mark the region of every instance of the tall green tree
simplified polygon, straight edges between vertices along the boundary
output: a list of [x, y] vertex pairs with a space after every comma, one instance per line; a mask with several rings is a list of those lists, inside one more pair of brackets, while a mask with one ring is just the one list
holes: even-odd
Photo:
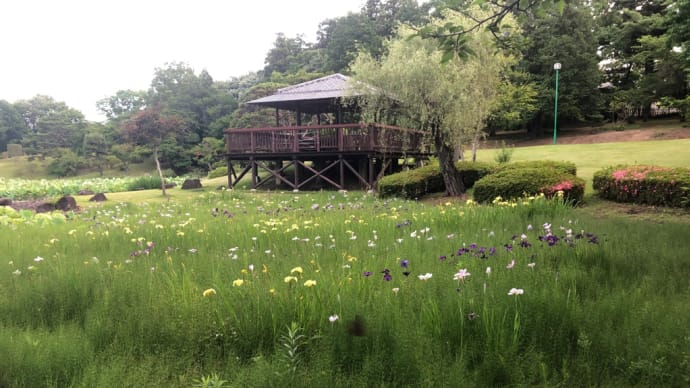
[[155, 106], [169, 114], [183, 119], [195, 139], [189, 138], [195, 144], [205, 136], [220, 136], [217, 121], [227, 120], [237, 103], [233, 96], [217, 84], [206, 70], [202, 70], [198, 75], [187, 64], [178, 62], [169, 64], [161, 68], [156, 68], [149, 92], [147, 106]]
[[19, 111], [10, 103], [4, 100], [0, 100], [0, 153], [7, 149], [7, 144], [12, 143], [19, 143], [21, 140], [25, 132], [27, 132], [28, 128], [23, 120]]
[[416, 0], [368, 0], [360, 11], [336, 18], [326, 20], [321, 23], [317, 35], [317, 47], [323, 50], [325, 58], [324, 72], [348, 72], [348, 67], [358, 54], [359, 51], [367, 52], [375, 58], [380, 58], [385, 52], [386, 48], [384, 42], [395, 35], [396, 29], [400, 24], [416, 25], [422, 23], [425, 19], [427, 7], [420, 7]]
[[107, 119], [111, 121], [116, 121], [129, 118], [133, 114], [141, 110], [146, 106], [147, 95], [146, 91], [118, 90], [114, 95], [100, 100], [96, 104], [99, 111], [106, 116]]
[[99, 123], [89, 123], [83, 139], [82, 152], [84, 158], [90, 167], [96, 169], [102, 177], [105, 167], [109, 164], [106, 157], [110, 152], [111, 143], [109, 143], [105, 134], [105, 127]]
[[665, 21], [668, 31], [669, 43], [671, 47], [678, 47], [683, 55], [685, 59], [686, 69], [686, 73], [690, 78], [690, 23], [687, 22], [690, 20], [690, 0], [675, 0], [670, 3], [665, 14]]
[[[412, 29], [401, 28], [397, 37], [386, 44], [387, 54], [379, 60], [368, 53], [362, 53], [353, 64], [355, 88], [359, 87], [366, 95], [361, 102], [365, 117], [380, 116], [381, 111], [390, 111], [399, 105], [403, 117], [398, 118], [398, 123], [428, 132], [432, 138], [448, 194], [456, 196], [464, 192], [464, 186], [454, 163], [454, 151], [461, 142], [475, 139], [483, 130], [496, 100], [496, 87], [500, 81], [500, 74], [507, 70], [512, 60], [496, 50], [489, 33], [481, 30], [467, 35], [467, 43], [473, 54], [463, 60], [456, 56], [442, 64], [443, 51], [439, 49], [435, 42], [417, 37]], [[440, 23], [452, 22], [459, 25], [472, 23], [472, 18], [455, 13], [448, 13], [444, 20], [434, 21]], [[471, 10], [472, 17], [482, 17], [485, 13], [476, 8]]]
[[273, 73], [295, 73], [300, 71], [309, 72], [313, 72], [318, 71], [323, 68], [323, 57], [320, 50], [316, 49], [313, 44], [306, 42], [302, 35], [298, 35], [293, 38], [288, 38], [282, 33], [278, 33], [274, 45], [267, 54], [263, 71], [265, 78], [270, 78]]
[[597, 47], [591, 10], [588, 6], [575, 2], [570, 2], [562, 9], [549, 4], [542, 4], [540, 8], [523, 13], [519, 18], [525, 41], [522, 51], [521, 69], [529, 73], [537, 88], [537, 110], [529, 129], [537, 130], [547, 126], [553, 122], [555, 84], [555, 72], [553, 68], [555, 63], [562, 63], [562, 68], [559, 75], [558, 113], [560, 122], [579, 122], [589, 120], [595, 121], [602, 120], [603, 102], [599, 88], [602, 77], [598, 64]]
[[55, 101], [51, 96], [38, 95], [30, 99], [15, 102], [15, 107], [22, 117], [28, 129], [22, 138], [22, 142], [27, 153], [43, 155], [50, 155], [52, 150], [59, 148], [68, 148], [79, 155], [87, 123], [81, 111], [69, 107], [63, 102]]
[[665, 15], [672, 15], [673, 2], [669, 8], [667, 2], [660, 0], [630, 0], [622, 2], [610, 2], [605, 4], [597, 18], [600, 24], [599, 44], [605, 66], [605, 79], [613, 88], [611, 107], [620, 115], [626, 116], [631, 112], [646, 119], [650, 116], [652, 103], [658, 102], [664, 96], [678, 97], [686, 87], [682, 61], [682, 54], [674, 51], [668, 33], [674, 24]]

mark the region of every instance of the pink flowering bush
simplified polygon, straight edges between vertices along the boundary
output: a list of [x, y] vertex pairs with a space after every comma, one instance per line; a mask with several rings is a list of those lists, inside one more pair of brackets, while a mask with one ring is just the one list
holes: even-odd
[[620, 165], [605, 168], [595, 173], [593, 179], [593, 187], [602, 198], [619, 202], [643, 204], [657, 206], [682, 207], [690, 207], [690, 168], [674, 168], [644, 165], [630, 166]]

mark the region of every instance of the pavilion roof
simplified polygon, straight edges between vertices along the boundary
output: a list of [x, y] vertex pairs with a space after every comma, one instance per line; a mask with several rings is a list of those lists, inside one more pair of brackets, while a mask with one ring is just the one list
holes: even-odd
[[333, 107], [339, 105], [342, 98], [357, 95], [350, 90], [349, 77], [338, 73], [331, 75], [294, 85], [279, 89], [275, 94], [250, 101], [246, 104], [251, 104], [295, 111], [298, 110], [305, 113], [323, 113], [332, 111]]

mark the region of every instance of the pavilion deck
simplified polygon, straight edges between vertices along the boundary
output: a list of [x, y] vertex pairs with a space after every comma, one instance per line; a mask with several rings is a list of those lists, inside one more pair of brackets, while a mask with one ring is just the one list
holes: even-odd
[[280, 155], [300, 153], [367, 153], [406, 154], [422, 154], [426, 153], [423, 141], [424, 133], [392, 126], [377, 124], [340, 124], [338, 125], [325, 125], [282, 127], [231, 129], [226, 131], [227, 154], [235, 158], [247, 159], [251, 155], [256, 157], [274, 154]]
[[[251, 170], [252, 176], [252, 187], [256, 188], [265, 182], [258, 178], [258, 169], [266, 170], [278, 181], [282, 182], [295, 189], [299, 189], [313, 179], [321, 179], [340, 189], [344, 188], [345, 171], [351, 171], [366, 187], [371, 188], [394, 160], [407, 157], [426, 158], [430, 153], [425, 141], [423, 132], [379, 124], [334, 124], [326, 125], [233, 129], [225, 130], [230, 187], [236, 185], [243, 176]], [[241, 173], [237, 175], [233, 168], [233, 161], [249, 161]], [[325, 172], [338, 166], [340, 167], [339, 181], [329, 178]], [[291, 165], [296, 166], [293, 179], [286, 178], [285, 169]], [[314, 161], [325, 162], [326, 168], [314, 168]], [[311, 176], [301, 182], [299, 173], [301, 169], [304, 178], [305, 172]], [[271, 167], [277, 163], [279, 167]]]

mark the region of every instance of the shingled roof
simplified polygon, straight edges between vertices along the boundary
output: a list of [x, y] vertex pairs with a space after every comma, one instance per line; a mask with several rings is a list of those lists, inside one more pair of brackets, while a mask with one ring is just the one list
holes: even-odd
[[338, 105], [341, 98], [348, 96], [357, 95], [350, 92], [349, 77], [337, 73], [331, 75], [313, 80], [279, 89], [275, 94], [247, 102], [247, 104], [251, 104], [290, 110], [299, 110], [306, 113], [319, 113], [328, 112], [333, 106]]

